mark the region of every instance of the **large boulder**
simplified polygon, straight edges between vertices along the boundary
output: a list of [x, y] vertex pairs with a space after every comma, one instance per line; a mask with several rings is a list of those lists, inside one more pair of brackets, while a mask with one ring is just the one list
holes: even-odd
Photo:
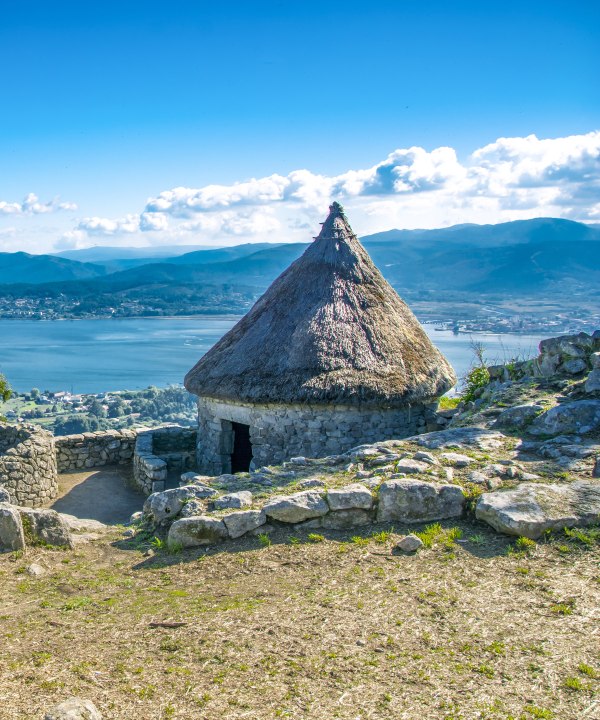
[[168, 546], [192, 547], [216, 544], [225, 540], [228, 538], [228, 531], [223, 521], [214, 517], [204, 516], [176, 519], [169, 529], [168, 538]]
[[157, 525], [166, 523], [170, 521], [179, 514], [185, 503], [195, 500], [199, 500], [217, 495], [217, 491], [207, 486], [201, 485], [188, 485], [185, 486], [151, 494], [146, 500], [143, 507], [143, 513], [147, 516]]
[[5, 550], [10, 550], [14, 551], [24, 549], [25, 547], [25, 538], [20, 514], [17, 508], [6, 503], [0, 503], [0, 551]]
[[26, 540], [32, 544], [45, 544], [53, 546], [73, 548], [73, 542], [70, 529], [66, 522], [58, 512], [50, 509], [35, 509], [23, 507], [19, 507], [18, 510], [20, 514], [25, 534]]
[[539, 415], [544, 411], [544, 406], [537, 403], [518, 405], [503, 410], [497, 418], [494, 425], [498, 427], [509, 428], [515, 428], [520, 429], [529, 424]]
[[364, 484], [356, 483], [337, 489], [330, 489], [327, 493], [326, 499], [332, 511], [338, 511], [355, 509], [370, 510], [373, 504], [373, 498], [369, 489]]
[[538, 416], [529, 427], [529, 432], [533, 434], [544, 435], [571, 434], [578, 434], [590, 432], [600, 427], [600, 400], [579, 400], [558, 405]]
[[476, 517], [486, 522], [495, 529], [503, 533], [536, 539], [548, 530], [559, 530], [565, 527], [584, 526], [597, 523], [600, 516], [600, 483], [578, 482], [568, 485], [555, 485], [531, 483], [524, 483], [512, 490], [483, 494], [478, 501], [476, 507]]
[[103, 720], [100, 713], [91, 701], [79, 698], [73, 697], [65, 701], [60, 703], [44, 715], [44, 720]]
[[449, 484], [439, 485], [411, 479], [388, 480], [380, 486], [377, 518], [378, 522], [396, 521], [411, 522], [421, 522], [461, 516], [465, 501], [465, 497], [460, 486]]
[[263, 510], [247, 510], [228, 514], [222, 517], [224, 523], [231, 538], [235, 539], [242, 536], [248, 532], [266, 524], [266, 516]]
[[262, 508], [268, 517], [282, 522], [295, 524], [306, 520], [324, 516], [329, 510], [329, 506], [318, 492], [306, 491], [287, 496], [279, 496], [273, 498]]

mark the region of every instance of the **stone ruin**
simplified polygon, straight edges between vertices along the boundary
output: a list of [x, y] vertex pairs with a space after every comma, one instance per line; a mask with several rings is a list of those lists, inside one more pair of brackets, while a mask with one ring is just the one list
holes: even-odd
[[58, 479], [56, 453], [54, 436], [47, 431], [35, 426], [22, 424], [14, 425], [0, 423], [0, 483], [8, 492], [13, 503], [30, 507], [40, 507], [55, 498], [58, 492]]

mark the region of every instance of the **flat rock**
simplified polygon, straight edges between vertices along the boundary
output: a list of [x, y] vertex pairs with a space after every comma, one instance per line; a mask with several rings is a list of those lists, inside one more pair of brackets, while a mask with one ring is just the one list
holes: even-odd
[[213, 510], [234, 509], [239, 509], [252, 506], [253, 497], [251, 491], [240, 491], [224, 495], [212, 501]]
[[418, 474], [426, 472], [429, 468], [429, 466], [426, 462], [422, 462], [415, 459], [405, 458], [399, 460], [395, 468], [397, 473], [414, 474]]
[[314, 488], [317, 487], [322, 488], [326, 487], [326, 483], [322, 480], [318, 478], [309, 478], [299, 483], [298, 482], [298, 486], [304, 489]]
[[267, 516], [275, 520], [288, 523], [298, 523], [312, 518], [324, 516], [329, 510], [328, 505], [318, 492], [306, 491], [287, 496], [280, 496], [272, 498], [263, 508]]
[[245, 511], [231, 513], [222, 517], [222, 519], [231, 538], [235, 539], [242, 536], [248, 532], [252, 531], [260, 527], [266, 523], [266, 515], [263, 510], [247, 510]]
[[25, 534], [26, 540], [33, 543], [41, 543], [59, 547], [64, 547], [73, 548], [73, 542], [70, 530], [68, 526], [59, 513], [51, 509], [35, 509], [23, 507], [18, 507]]
[[25, 546], [25, 540], [21, 518], [17, 508], [11, 505], [4, 503], [0, 503], [0, 550], [22, 550]]
[[174, 521], [169, 530], [168, 537], [168, 546], [182, 545], [183, 548], [217, 544], [227, 539], [229, 535], [224, 522], [219, 519], [207, 516], [200, 516], [196, 517], [181, 518]]
[[103, 532], [109, 529], [107, 525], [99, 521], [92, 519], [81, 518], [65, 513], [58, 513], [66, 525], [72, 533]]
[[547, 530], [559, 530], [565, 527], [584, 526], [597, 523], [600, 512], [600, 483], [577, 482], [569, 485], [554, 485], [534, 483], [523, 483], [517, 488], [507, 491], [483, 494], [477, 502], [476, 517], [486, 522], [500, 532], [537, 539]]
[[367, 525], [373, 522], [370, 512], [363, 509], [349, 509], [343, 510], [333, 511], [322, 517], [320, 521], [320, 526], [327, 529], [340, 530], [344, 530]]
[[426, 463], [430, 465], [437, 465], [440, 463], [437, 459], [433, 454], [423, 451], [419, 451], [413, 455], [413, 459], [422, 462]]
[[466, 467], [472, 463], [472, 459], [466, 455], [459, 453], [455, 453], [449, 452], [447, 453], [442, 453], [440, 457], [453, 467], [460, 468]]
[[465, 499], [461, 486], [449, 484], [440, 485], [411, 479], [391, 480], [382, 483], [379, 490], [379, 502], [377, 516], [377, 520], [381, 522], [400, 520], [406, 522], [420, 522], [461, 516]]
[[32, 577], [41, 577], [46, 574], [46, 570], [40, 565], [36, 563], [32, 563], [25, 567], [25, 572]]
[[329, 506], [332, 511], [336, 511], [356, 509], [370, 510], [373, 504], [373, 498], [369, 489], [364, 484], [356, 483], [337, 489], [330, 489], [327, 494], [326, 499]]
[[600, 400], [579, 400], [558, 405], [538, 416], [529, 427], [529, 433], [536, 434], [556, 435], [562, 433], [587, 433], [600, 428]]
[[423, 434], [407, 439], [414, 441], [419, 445], [431, 449], [435, 449], [447, 447], [456, 447], [465, 446], [474, 447], [481, 450], [491, 450], [496, 449], [502, 446], [506, 436], [497, 431], [493, 431], [480, 428], [466, 427], [462, 428], [454, 428]]
[[192, 484], [210, 485], [211, 481], [215, 479], [213, 476], [209, 476], [196, 473], [192, 471], [181, 473], [180, 480], [180, 486], [184, 486]]
[[420, 538], [413, 534], [410, 534], [400, 539], [395, 546], [395, 550], [406, 553], [413, 553], [423, 547], [423, 543]]
[[73, 697], [65, 701], [60, 703], [45, 714], [44, 720], [102, 720], [102, 716], [95, 706], [91, 701], [84, 699]]

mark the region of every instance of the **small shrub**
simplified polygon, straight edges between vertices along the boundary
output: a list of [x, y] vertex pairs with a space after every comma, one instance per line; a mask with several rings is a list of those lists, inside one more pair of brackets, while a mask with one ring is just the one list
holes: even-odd
[[368, 545], [369, 541], [369, 539], [361, 536], [354, 536], [350, 539], [352, 543], [359, 546], [363, 546]]
[[376, 533], [374, 532], [372, 535], [373, 540], [377, 543], [381, 544], [385, 544], [389, 540], [392, 535], [392, 531], [383, 531]]
[[269, 534], [265, 533], [259, 533], [258, 538], [260, 545], [264, 547], [268, 547], [271, 546], [272, 542], [270, 537]]
[[443, 396], [439, 399], [438, 410], [448, 410], [456, 408], [461, 400], [461, 398], [457, 396], [453, 397]]
[[578, 677], [569, 677], [565, 680], [564, 684], [566, 688], [577, 691], [585, 689], [585, 686]]
[[322, 542], [326, 539], [323, 535], [315, 533], [310, 533], [308, 536], [308, 540], [313, 543], [318, 543]]
[[598, 674], [593, 667], [582, 662], [578, 666], [578, 671], [583, 674], [589, 677], [594, 679], [598, 678]]

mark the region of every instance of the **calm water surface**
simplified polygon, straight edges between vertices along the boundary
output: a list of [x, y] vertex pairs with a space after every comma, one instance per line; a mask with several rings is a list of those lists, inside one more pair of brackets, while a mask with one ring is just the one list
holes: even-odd
[[[237, 322], [237, 317], [222, 317], [115, 319], [48, 321], [0, 320], [0, 371], [6, 375], [14, 389], [23, 392], [35, 387], [49, 391], [72, 390], [77, 393], [92, 393], [110, 390], [143, 388], [150, 385], [163, 386], [182, 382], [184, 375], [211, 346]], [[448, 331], [436, 331], [429, 325], [424, 327], [432, 340], [447, 357], [460, 377], [467, 371], [473, 360], [472, 339], [484, 344], [488, 360], [501, 362], [515, 356], [528, 357], [536, 355], [541, 336], [511, 335], [454, 335]]]

